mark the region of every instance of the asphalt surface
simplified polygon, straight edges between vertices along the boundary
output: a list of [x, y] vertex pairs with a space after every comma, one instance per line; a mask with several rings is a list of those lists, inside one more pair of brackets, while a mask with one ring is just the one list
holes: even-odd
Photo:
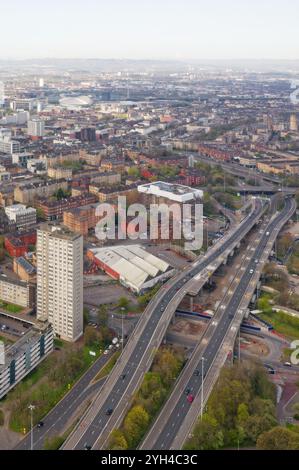
[[[152, 301], [135, 329], [118, 362], [109, 377], [102, 391], [94, 401], [89, 410], [64, 445], [62, 449], [83, 449], [87, 446], [94, 448], [103, 447], [112, 430], [119, 425], [129, 404], [131, 399], [153, 359], [153, 354], [149, 359], [146, 355], [150, 349], [158, 347], [163, 337], [157, 327], [164, 315], [166, 308], [168, 312], [175, 311], [177, 304], [186, 294], [185, 285], [195, 276], [207, 267], [229, 248], [241, 235], [247, 233], [263, 210], [261, 200], [256, 200], [255, 208], [243, 224], [239, 226], [229, 238], [220, 242], [211, 254], [192, 264], [190, 268], [166, 284]], [[137, 327], [141, 329], [140, 335]]]
[[[41, 428], [34, 426], [33, 431], [33, 448], [36, 450], [40, 450], [44, 448], [45, 440], [50, 437], [58, 435], [65, 431], [65, 426], [70, 419], [84, 401], [90, 396], [98, 392], [104, 382], [104, 379], [100, 380], [95, 383], [90, 385], [90, 383], [111, 357], [111, 351], [109, 354], [100, 356], [94, 363], [76, 383], [73, 387], [42, 420], [44, 424]], [[16, 446], [15, 450], [27, 450], [31, 448], [31, 437], [29, 432], [20, 443]]]
[[[275, 229], [276, 225], [282, 220], [291, 207], [291, 200], [286, 200], [285, 208], [279, 214], [268, 226], [260, 240], [258, 246], [253, 254], [246, 270], [241, 278], [237, 289], [227, 305], [211, 338], [203, 352], [204, 364], [203, 379], [205, 380], [209, 370], [237, 311], [240, 303], [253, 276], [256, 269], [256, 260], [259, 260], [268, 242], [269, 236], [267, 233], [272, 233]], [[194, 368], [188, 382], [184, 383], [185, 389], [181, 390], [181, 395], [168, 417], [163, 423], [162, 427], [154, 430], [157, 437], [150, 447], [146, 446], [141, 448], [160, 450], [168, 450], [172, 448], [173, 442], [179, 431], [186, 417], [190, 407], [187, 397], [190, 393], [195, 397], [201, 391], [202, 377], [202, 359], [200, 357]]]

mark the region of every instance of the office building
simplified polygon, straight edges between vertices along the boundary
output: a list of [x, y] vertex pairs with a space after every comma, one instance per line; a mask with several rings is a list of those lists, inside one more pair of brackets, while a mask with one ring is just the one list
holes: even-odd
[[4, 208], [5, 212], [8, 217], [10, 221], [15, 222], [17, 229], [30, 227], [36, 223], [36, 209], [31, 207], [26, 208], [26, 206], [22, 204], [15, 204]]
[[0, 152], [11, 155], [15, 153], [19, 153], [20, 151], [20, 144], [18, 141], [12, 140], [8, 137], [4, 137], [1, 139], [0, 137]]
[[82, 335], [83, 331], [83, 237], [70, 231], [66, 228], [49, 224], [43, 224], [37, 231], [37, 318], [41, 320], [48, 320], [53, 326], [55, 334], [62, 339], [68, 341], [75, 341]]

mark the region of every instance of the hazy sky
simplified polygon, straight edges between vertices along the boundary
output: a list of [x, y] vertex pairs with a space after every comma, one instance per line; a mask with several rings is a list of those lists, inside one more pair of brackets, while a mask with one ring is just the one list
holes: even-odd
[[299, 59], [299, 0], [293, 0], [0, 0], [0, 58], [82, 57], [113, 58], [178, 59], [240, 59], [244, 58]]

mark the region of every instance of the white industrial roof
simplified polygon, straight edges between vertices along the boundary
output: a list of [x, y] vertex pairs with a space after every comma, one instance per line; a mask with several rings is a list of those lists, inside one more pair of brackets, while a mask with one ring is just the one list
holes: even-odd
[[153, 255], [148, 253], [138, 245], [122, 246], [116, 246], [100, 248], [95, 248], [91, 250], [96, 258], [119, 274], [121, 280], [132, 287], [140, 290], [142, 286], [148, 279], [156, 277], [165, 272], [170, 268], [169, 264]]

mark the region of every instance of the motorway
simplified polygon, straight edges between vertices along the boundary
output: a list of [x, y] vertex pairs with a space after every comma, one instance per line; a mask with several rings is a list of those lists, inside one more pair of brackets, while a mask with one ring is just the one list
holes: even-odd
[[232, 246], [235, 241], [243, 237], [259, 219], [264, 210], [262, 202], [258, 198], [254, 202], [255, 207], [251, 213], [229, 236], [222, 239], [201, 259], [193, 263], [188, 270], [183, 271], [164, 285], [148, 306], [136, 326], [124, 350], [100, 392], [76, 428], [61, 448], [66, 449], [84, 449], [86, 445], [96, 449], [104, 447], [112, 430], [120, 424], [131, 402], [132, 397], [140, 385], [145, 373], [150, 367], [156, 350], [162, 341], [170, 321], [177, 307], [188, 291], [188, 286], [194, 277], [198, 277], [203, 270], [208, 267]]
[[[71, 389], [57, 404], [43, 419], [44, 425], [43, 427], [34, 426], [33, 431], [34, 450], [43, 450], [45, 442], [47, 438], [59, 435], [65, 431], [65, 426], [84, 402], [94, 394], [98, 392], [104, 381], [104, 379], [98, 381], [93, 384], [90, 383], [111, 357], [111, 351], [109, 354], [100, 356], [85, 373], [75, 384]], [[31, 437], [29, 432], [15, 448], [17, 450], [29, 450], [31, 447]]]
[[[275, 239], [278, 233], [276, 229], [283, 221], [287, 221], [294, 211], [294, 201], [287, 199], [284, 210], [274, 217], [262, 231], [257, 248], [252, 253], [246, 269], [242, 275], [235, 290], [232, 294], [228, 303], [224, 306], [222, 315], [212, 325], [210, 336], [201, 341], [183, 371], [176, 384], [173, 392], [140, 448], [160, 450], [181, 448], [201, 409], [201, 392], [202, 378], [206, 383], [211, 367], [220, 351], [227, 333], [236, 327], [232, 325], [234, 319], [238, 314], [245, 315], [245, 309], [241, 311], [240, 305], [255, 274], [258, 265], [261, 270], [261, 260], [269, 241], [269, 237], [275, 233]], [[191, 406], [185, 393], [187, 389], [195, 398]], [[204, 402], [207, 402], [208, 392], [205, 392]], [[228, 353], [223, 351], [224, 360]], [[245, 301], [249, 304], [251, 296]]]

